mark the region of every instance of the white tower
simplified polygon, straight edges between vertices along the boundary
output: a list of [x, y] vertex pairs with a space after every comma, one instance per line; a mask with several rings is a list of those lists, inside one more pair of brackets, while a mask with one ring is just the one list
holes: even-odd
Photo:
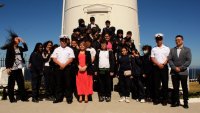
[[99, 25], [101, 29], [106, 26], [105, 25], [105, 20], [110, 20], [111, 22], [111, 26], [112, 26], [116, 27], [116, 31], [118, 29], [123, 29], [124, 31], [124, 35], [125, 35], [127, 31], [132, 31], [133, 35], [132, 39], [133, 38], [135, 42], [137, 49], [139, 49], [140, 43], [139, 33], [138, 16], [137, 0], [63, 0], [63, 7], [62, 26], [62, 34], [69, 35], [71, 35], [74, 28], [78, 27], [78, 20], [79, 18], [83, 18], [85, 20], [86, 26], [89, 22], [91, 16], [95, 17], [95, 23]]

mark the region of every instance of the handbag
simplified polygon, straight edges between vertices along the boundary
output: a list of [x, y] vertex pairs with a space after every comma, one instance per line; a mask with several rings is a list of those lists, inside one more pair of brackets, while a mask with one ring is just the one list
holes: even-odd
[[124, 76], [131, 76], [132, 74], [131, 70], [128, 70], [124, 71]]

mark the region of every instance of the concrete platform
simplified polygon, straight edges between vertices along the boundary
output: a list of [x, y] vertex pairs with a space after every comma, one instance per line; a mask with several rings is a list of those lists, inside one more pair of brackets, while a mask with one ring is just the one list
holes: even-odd
[[93, 96], [93, 101], [88, 103], [78, 103], [74, 98], [74, 102], [70, 105], [65, 102], [65, 101], [61, 103], [55, 104], [49, 101], [42, 101], [38, 103], [28, 102], [23, 102], [19, 101], [16, 103], [10, 103], [9, 100], [1, 101], [0, 102], [0, 113], [199, 113], [200, 111], [200, 99], [190, 99], [194, 101], [189, 101], [189, 109], [184, 109], [182, 106], [174, 108], [171, 108], [170, 105], [164, 106], [160, 105], [156, 105], [156, 106], [151, 103], [144, 103], [136, 102], [135, 100], [131, 100], [131, 102], [129, 103], [122, 102], [118, 102], [119, 97], [118, 93], [114, 92], [112, 95], [112, 101], [108, 103], [104, 102], [100, 103], [101, 102], [98, 102], [97, 94], [95, 92]]

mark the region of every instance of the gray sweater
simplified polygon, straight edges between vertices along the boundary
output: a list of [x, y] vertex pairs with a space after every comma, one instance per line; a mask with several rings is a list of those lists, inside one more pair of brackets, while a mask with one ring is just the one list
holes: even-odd
[[[175, 47], [171, 49], [170, 52], [169, 57], [168, 55], [169, 64], [171, 68], [171, 72], [172, 76], [174, 74], [184, 75], [188, 75], [188, 69], [187, 69], [191, 63], [192, 56], [191, 54], [191, 50], [189, 48], [185, 47], [182, 48], [180, 52], [179, 57], [178, 57], [177, 53], [177, 49], [179, 48]], [[175, 72], [175, 68], [177, 67], [181, 67], [180, 68], [181, 71], [179, 73]]]

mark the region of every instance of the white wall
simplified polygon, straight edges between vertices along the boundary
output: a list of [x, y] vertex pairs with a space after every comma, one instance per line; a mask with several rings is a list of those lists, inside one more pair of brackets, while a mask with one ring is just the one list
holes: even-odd
[[[96, 23], [100, 26], [101, 30], [105, 26], [105, 22], [106, 20], [110, 20], [111, 22], [111, 26], [115, 26], [117, 31], [117, 29], [123, 29], [124, 31], [124, 36], [128, 30], [133, 32], [133, 37], [132, 37], [135, 41], [136, 47], [139, 49], [140, 40], [139, 35], [138, 15], [137, 4], [137, 0], [88, 0], [63, 0], [63, 19], [62, 30], [62, 34], [68, 35], [70, 36], [74, 28], [78, 27], [78, 19], [82, 17], [85, 21], [87, 26], [90, 16], [95, 16], [96, 18]], [[108, 13], [95, 13], [89, 14], [87, 13], [93, 10], [94, 11], [100, 10], [98, 11], [108, 11]]]

